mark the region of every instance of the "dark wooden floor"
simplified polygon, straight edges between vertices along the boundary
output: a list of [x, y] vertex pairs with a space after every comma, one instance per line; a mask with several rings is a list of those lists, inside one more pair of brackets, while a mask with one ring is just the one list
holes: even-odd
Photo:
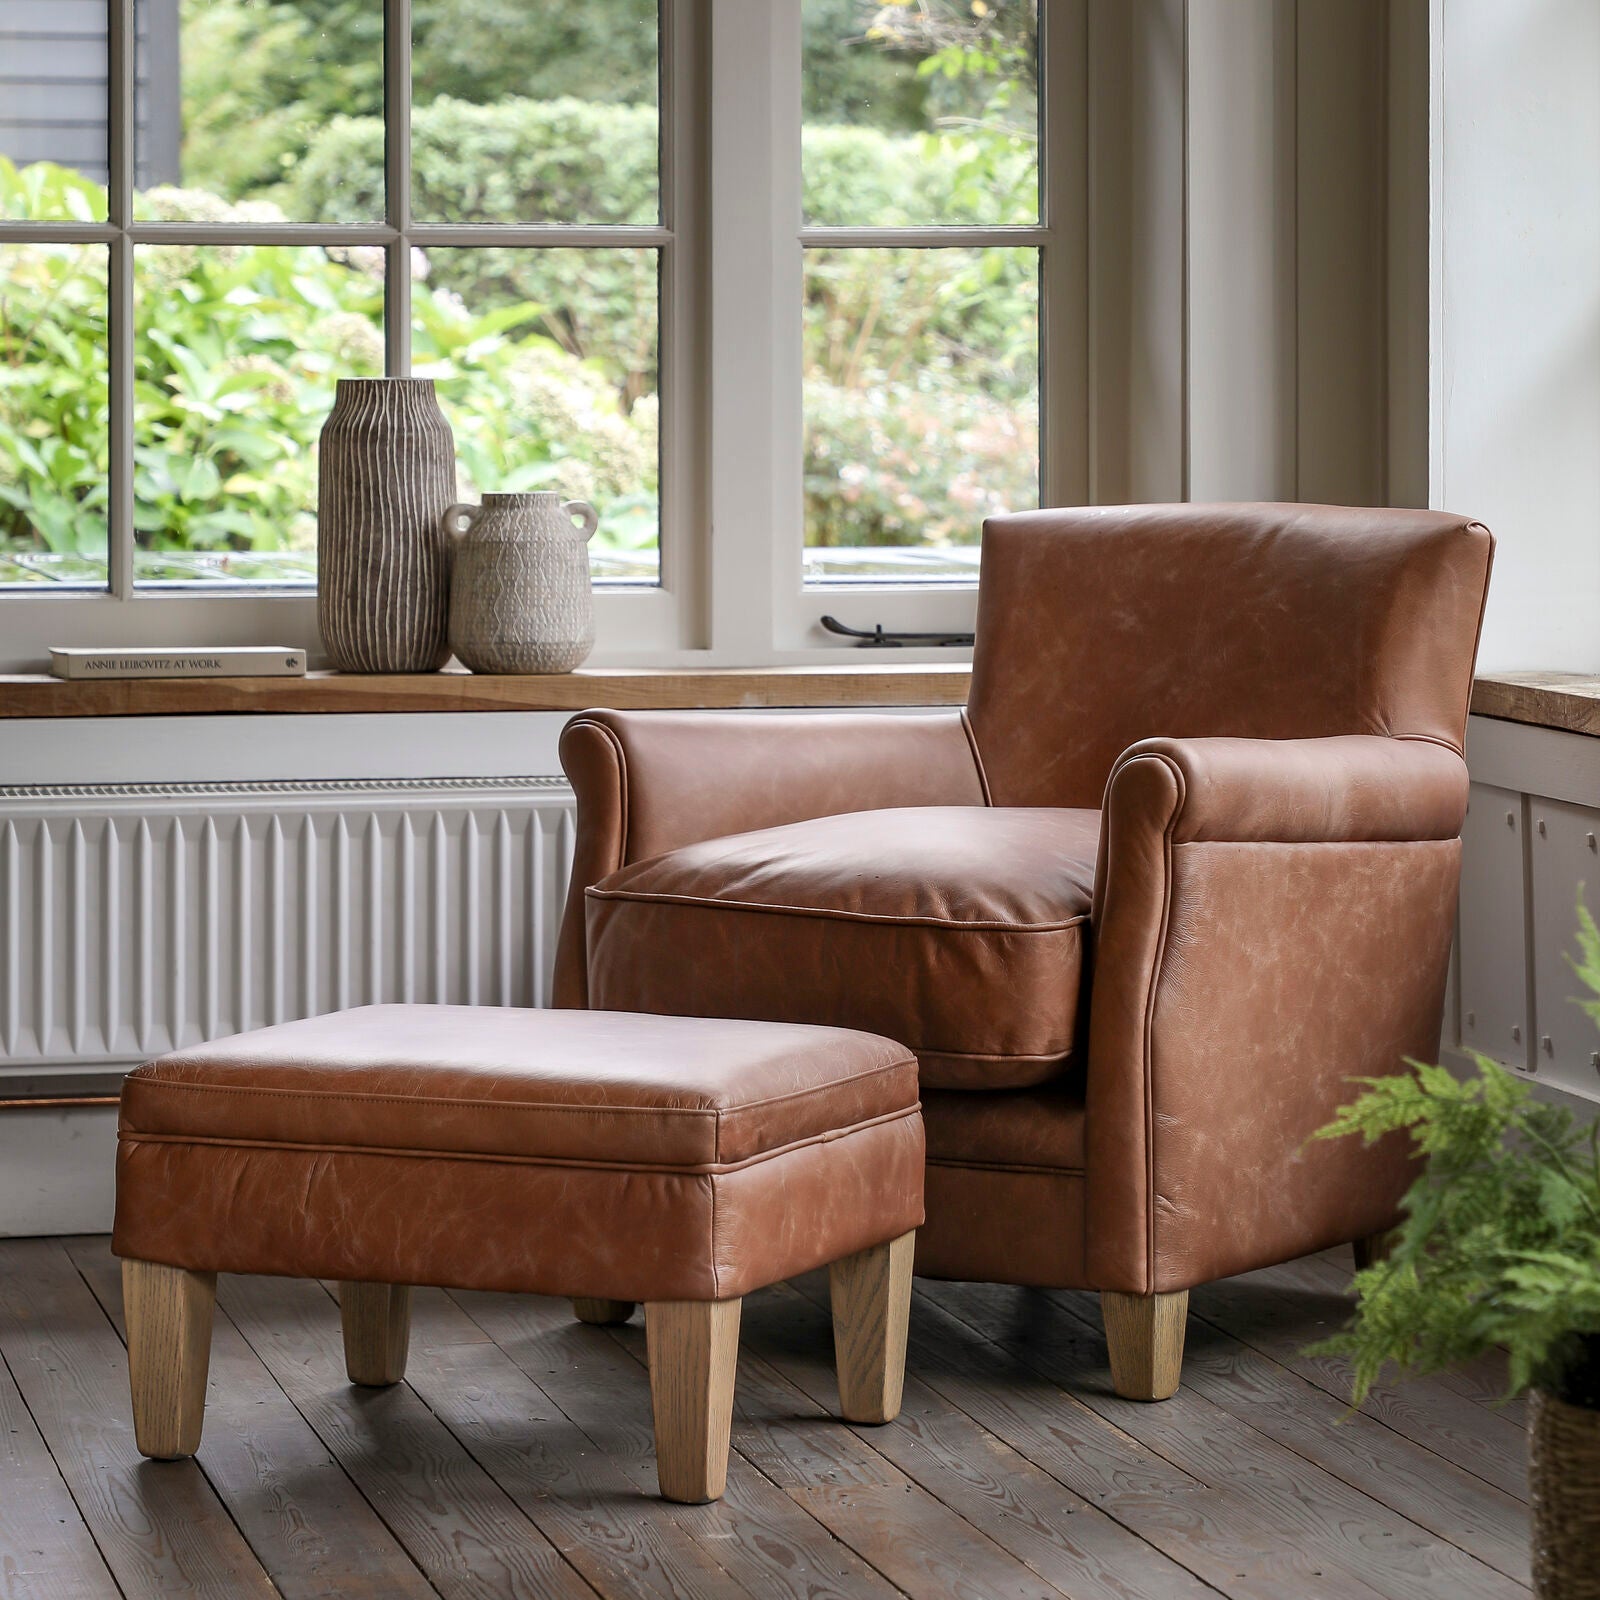
[[1299, 1352], [1345, 1316], [1346, 1265], [1332, 1255], [1226, 1282], [1193, 1295], [1183, 1390], [1165, 1405], [1132, 1405], [1111, 1395], [1095, 1302], [1089, 1295], [918, 1283], [904, 1413], [888, 1428], [851, 1428], [829, 1419], [834, 1393], [822, 1278], [767, 1291], [747, 1300], [728, 1496], [707, 1508], [672, 1507], [655, 1498], [642, 1325], [607, 1331], [574, 1324], [564, 1302], [419, 1291], [408, 1383], [388, 1391], [353, 1390], [344, 1380], [337, 1305], [314, 1281], [223, 1279], [204, 1442], [197, 1462], [156, 1465], [137, 1456], [129, 1417], [117, 1271], [102, 1238], [0, 1242], [0, 1596], [603, 1596], [1128, 1597], [1147, 1600], [1220, 1594], [1251, 1600], [1520, 1596], [1528, 1584], [1523, 1412], [1495, 1406], [1497, 1373], [1486, 1369], [1382, 1392], [1344, 1424], [1340, 1366]]

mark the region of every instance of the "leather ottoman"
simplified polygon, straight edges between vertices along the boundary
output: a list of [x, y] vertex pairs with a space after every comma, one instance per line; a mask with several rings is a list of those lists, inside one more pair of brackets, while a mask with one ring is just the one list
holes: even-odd
[[404, 1377], [411, 1284], [566, 1295], [587, 1321], [623, 1320], [644, 1302], [661, 1493], [686, 1502], [717, 1498], [724, 1485], [741, 1295], [827, 1263], [831, 1271], [841, 1410], [853, 1422], [887, 1422], [899, 1410], [914, 1230], [923, 1222], [923, 1138], [915, 1057], [884, 1038], [834, 1028], [632, 1014], [415, 1005], [369, 1007], [271, 1027], [168, 1055], [129, 1074], [121, 1097], [114, 1252], [122, 1258], [134, 1412], [139, 1449], [157, 1459], [192, 1455], [199, 1445], [217, 1271], [339, 1279], [347, 1365], [352, 1382], [389, 1385]]

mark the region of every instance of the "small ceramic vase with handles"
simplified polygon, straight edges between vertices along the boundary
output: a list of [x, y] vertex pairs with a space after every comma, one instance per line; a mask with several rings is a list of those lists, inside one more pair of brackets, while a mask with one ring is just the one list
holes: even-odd
[[583, 501], [562, 502], [555, 492], [485, 494], [481, 507], [455, 505], [443, 514], [443, 526], [453, 545], [449, 616], [449, 647], [473, 672], [495, 674], [546, 674], [572, 671], [587, 657], [594, 644], [595, 624], [587, 542], [599, 525], [595, 508]]

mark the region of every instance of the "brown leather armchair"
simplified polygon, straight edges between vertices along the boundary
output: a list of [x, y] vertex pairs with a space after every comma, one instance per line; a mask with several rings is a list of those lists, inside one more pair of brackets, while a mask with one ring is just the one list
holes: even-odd
[[1406, 1143], [1306, 1142], [1351, 1093], [1349, 1082], [1437, 1052], [1468, 782], [1460, 748], [1493, 542], [1481, 524], [1436, 512], [1287, 505], [1180, 505], [1045, 511], [991, 519], [984, 532], [976, 655], [967, 710], [937, 716], [585, 712], [564, 731], [561, 756], [579, 800], [574, 876], [556, 964], [558, 1005], [830, 1023], [891, 1035], [919, 1054], [928, 1145], [926, 1218], [915, 1267], [922, 1276], [1101, 1290], [1118, 1391], [1158, 1399], [1176, 1389], [1189, 1287], [1388, 1230], [1411, 1174]]

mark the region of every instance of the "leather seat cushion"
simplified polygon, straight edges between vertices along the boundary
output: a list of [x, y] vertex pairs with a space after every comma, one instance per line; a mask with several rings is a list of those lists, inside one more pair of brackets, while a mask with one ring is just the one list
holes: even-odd
[[899, 1040], [916, 1052], [925, 1088], [984, 1089], [1033, 1086], [1059, 1075], [1073, 1052], [1100, 826], [1098, 811], [970, 807], [895, 808], [842, 814], [697, 843], [624, 868], [588, 890], [587, 929], [590, 1003], [607, 1010], [753, 1018], [857, 1028]]
[[916, 1108], [918, 1100], [916, 1062], [904, 1047], [882, 1038], [823, 1027], [786, 1027], [760, 1022], [464, 1006], [378, 1005], [282, 1024], [174, 1053], [135, 1070], [124, 1082], [121, 1123], [124, 1134], [383, 1149], [694, 1168], [735, 1165], [794, 1143]]
[[687, 1018], [439, 1006], [377, 1006], [276, 1026], [166, 1056], [129, 1075], [119, 1122], [115, 1253], [183, 1268], [654, 1301], [727, 1299], [842, 1258], [918, 1227], [923, 1219], [924, 1146], [915, 1058], [893, 1041], [829, 1028]]

